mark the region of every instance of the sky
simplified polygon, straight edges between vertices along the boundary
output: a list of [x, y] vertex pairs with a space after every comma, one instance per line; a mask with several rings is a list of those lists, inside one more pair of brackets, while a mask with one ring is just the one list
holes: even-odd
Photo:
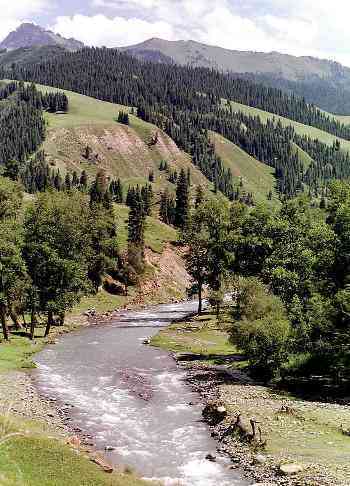
[[306, 55], [335, 60], [350, 67], [350, 31], [349, 27], [350, 9], [350, 0], [258, 0], [11, 0], [0, 0], [0, 39], [4, 38], [8, 33], [24, 21], [32, 21], [61, 34], [66, 37], [73, 37], [89, 45], [114, 47], [135, 44], [152, 37], [158, 37], [170, 40], [193, 40], [230, 49], [260, 51], [268, 52], [275, 51], [299, 56]]

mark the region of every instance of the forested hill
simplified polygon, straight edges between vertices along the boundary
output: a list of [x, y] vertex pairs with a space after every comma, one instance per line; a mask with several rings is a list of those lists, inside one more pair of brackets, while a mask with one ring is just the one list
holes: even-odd
[[259, 108], [321, 129], [350, 140], [350, 127], [341, 124], [317, 108], [307, 104], [301, 97], [289, 96], [280, 90], [271, 88], [242, 79], [233, 78], [210, 69], [185, 67], [152, 63], [145, 63], [112, 49], [87, 48], [74, 53], [66, 53], [50, 61], [29, 66], [15, 68], [11, 74], [17, 79], [22, 79], [76, 91], [96, 98], [132, 106], [139, 106], [143, 103], [150, 105], [172, 105], [182, 109], [194, 109], [207, 112], [217, 107], [221, 98], [233, 100], [250, 106]]
[[[336, 142], [330, 147], [308, 136], [297, 137], [292, 127], [285, 127], [275, 119], [266, 124], [257, 117], [235, 112], [224, 99], [259, 108], [326, 131], [337, 137], [350, 140], [350, 126], [342, 124], [300, 98], [289, 96], [279, 90], [262, 86], [243, 79], [236, 79], [212, 70], [143, 62], [112, 49], [87, 48], [75, 53], [66, 53], [50, 61], [25, 67], [15, 67], [11, 72], [3, 71], [4, 75], [75, 91], [99, 99], [136, 107], [140, 118], [161, 128], [185, 151], [192, 155], [193, 162], [214, 185], [230, 198], [234, 198], [232, 175], [217, 155], [207, 131], [211, 130], [219, 133], [258, 160], [274, 168], [277, 178], [279, 192], [290, 198], [308, 187], [310, 192], [317, 196], [323, 193], [328, 180], [335, 178], [348, 178], [350, 174], [349, 154], [341, 149], [341, 144]], [[304, 166], [295, 144], [303, 150], [309, 149], [312, 153], [312, 163]]]

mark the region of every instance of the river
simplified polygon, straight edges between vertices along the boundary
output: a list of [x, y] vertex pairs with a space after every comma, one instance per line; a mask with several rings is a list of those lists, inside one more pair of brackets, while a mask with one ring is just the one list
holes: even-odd
[[[217, 444], [210, 436], [209, 428], [201, 420], [201, 405], [198, 397], [184, 381], [185, 372], [177, 367], [175, 362], [167, 352], [142, 344], [145, 339], [154, 335], [173, 320], [184, 317], [195, 310], [197, 304], [193, 301], [179, 304], [161, 305], [142, 311], [124, 311], [110, 323], [86, 328], [60, 338], [56, 344], [48, 346], [36, 357], [37, 369], [34, 374], [37, 386], [44, 395], [72, 405], [71, 424], [92, 435], [98, 449], [116, 448], [106, 454], [111, 463], [128, 465], [144, 478], [162, 480], [165, 485], [202, 486], [239, 486], [249, 484], [239, 477], [238, 471], [228, 469], [229, 459], [216, 453]], [[209, 452], [217, 457], [217, 463], [204, 459]]]

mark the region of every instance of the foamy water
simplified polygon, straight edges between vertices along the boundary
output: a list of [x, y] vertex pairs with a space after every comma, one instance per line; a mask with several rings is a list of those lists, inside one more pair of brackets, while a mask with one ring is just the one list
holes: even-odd
[[[190, 406], [189, 402], [198, 403], [198, 396], [184, 382], [185, 375], [166, 352], [143, 344], [143, 340], [157, 333], [160, 327], [195, 310], [196, 304], [191, 302], [183, 304], [159, 306], [147, 312], [125, 312], [111, 324], [88, 328], [60, 339], [56, 345], [47, 347], [36, 359], [38, 367], [35, 374], [38, 387], [47, 395], [74, 406], [72, 410], [72, 424], [93, 436], [97, 447], [103, 449], [107, 446], [115, 447], [114, 451], [106, 454], [112, 463], [129, 465], [146, 479], [163, 481], [166, 486], [180, 485], [187, 486], [232, 486], [248, 484], [239, 477], [237, 472], [228, 469], [229, 461], [225, 456], [219, 456], [216, 452], [217, 443], [211, 438], [208, 428], [201, 420], [201, 404]], [[204, 459], [208, 453], [216, 455], [218, 460], [214, 463]]]

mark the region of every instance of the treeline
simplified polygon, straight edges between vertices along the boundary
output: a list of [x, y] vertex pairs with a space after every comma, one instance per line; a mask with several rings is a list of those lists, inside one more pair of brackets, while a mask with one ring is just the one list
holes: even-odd
[[202, 204], [194, 211], [184, 232], [184, 241], [188, 246], [187, 267], [194, 280], [195, 290], [201, 296], [204, 285], [210, 288], [209, 300], [219, 310], [226, 293], [231, 292], [233, 297], [231, 311], [231, 340], [245, 352], [254, 371], [267, 377], [279, 376], [287, 380], [289, 376], [298, 377], [323, 376], [331, 385], [345, 390], [350, 380], [350, 320], [349, 259], [350, 183], [335, 182], [330, 185], [322, 210], [314, 206], [306, 196], [286, 201], [279, 210], [274, 210], [261, 206], [251, 209], [239, 203], [228, 204], [223, 201], [213, 201]]
[[0, 101], [1, 101], [7, 98], [17, 90], [18, 86], [18, 84], [14, 82], [11, 82], [11, 83], [0, 85]]
[[43, 116], [43, 110], [68, 109], [68, 98], [62, 93], [49, 93], [43, 94], [36, 89], [35, 85], [25, 85], [22, 83], [11, 83], [4, 88], [4, 98], [0, 103], [0, 130], [1, 134], [0, 143], [0, 164], [5, 166], [10, 165], [12, 172], [14, 170], [18, 172], [23, 169], [33, 153], [40, 147], [45, 137], [45, 122]]

